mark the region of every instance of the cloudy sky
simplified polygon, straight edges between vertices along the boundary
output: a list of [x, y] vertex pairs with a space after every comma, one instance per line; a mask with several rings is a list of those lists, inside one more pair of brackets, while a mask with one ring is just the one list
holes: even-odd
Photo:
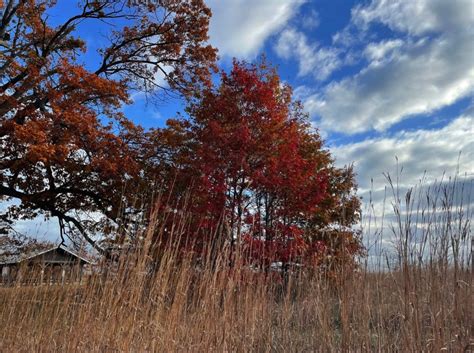
[[358, 177], [360, 195], [368, 202], [370, 192], [379, 214], [383, 212], [382, 206], [387, 181], [383, 173], [400, 174], [400, 187], [402, 191], [417, 184], [423, 178], [425, 186], [458, 173], [468, 184], [471, 193], [474, 174], [474, 116], [473, 96], [474, 86], [474, 3], [470, 0], [386, 0], [358, 1], [336, 0], [210, 0], [214, 15], [211, 30], [211, 42], [220, 49], [221, 66], [226, 67], [231, 57], [253, 60], [263, 52], [278, 67], [281, 77], [293, 86], [297, 98], [302, 100], [315, 126], [319, 127], [339, 165], [354, 164]]
[[[342, 166], [354, 163], [358, 178], [360, 195], [367, 200], [370, 190], [378, 203], [387, 183], [383, 173], [395, 174], [402, 169], [400, 185], [406, 187], [416, 185], [422, 177], [429, 183], [458, 173], [470, 180], [474, 178], [474, 5], [471, 0], [366, 0], [362, 1], [332, 0], [207, 0], [213, 12], [210, 31], [210, 42], [219, 49], [221, 68], [228, 69], [233, 57], [254, 62], [262, 53], [277, 67], [282, 78], [294, 88], [295, 96], [303, 102], [315, 126], [319, 128], [338, 164]], [[160, 125], [180, 107], [174, 103], [155, 107], [138, 102], [127, 110], [130, 115], [143, 117], [143, 110], [150, 112], [139, 120], [146, 125]]]
[[211, 42], [219, 48], [223, 67], [232, 56], [252, 60], [263, 52], [278, 67], [282, 78], [293, 86], [297, 97], [302, 100], [314, 123], [318, 127], [341, 164], [355, 162], [362, 191], [369, 187], [371, 179], [396, 168], [395, 156], [405, 168], [407, 183], [414, 182], [426, 171], [435, 178], [444, 172], [455, 173], [458, 162], [463, 172], [473, 173], [474, 148], [473, 111], [474, 71], [474, 3], [469, 0], [379, 0], [355, 2], [344, 0], [211, 0], [209, 4], [213, 10], [214, 15], [211, 27]]
[[[210, 31], [210, 41], [219, 51], [221, 68], [228, 69], [233, 57], [254, 62], [262, 53], [277, 67], [282, 78], [294, 88], [295, 96], [302, 101], [314, 124], [321, 132], [340, 165], [355, 163], [361, 194], [365, 195], [368, 189], [385, 187], [383, 172], [394, 172], [403, 167], [403, 184], [414, 185], [425, 173], [430, 180], [440, 178], [444, 172], [451, 175], [458, 171], [474, 176], [474, 82], [474, 3], [470, 0], [367, 0], [361, 1], [333, 0], [207, 0], [213, 12]], [[176, 101], [155, 107], [138, 98], [133, 106], [126, 108], [128, 114], [146, 126], [161, 125], [181, 108]]]
[[[228, 69], [233, 57], [254, 62], [262, 53], [277, 67], [281, 77], [293, 87], [296, 97], [302, 101], [314, 124], [320, 130], [339, 165], [355, 163], [361, 195], [367, 199], [370, 188], [379, 196], [387, 183], [382, 173], [393, 173], [403, 168], [402, 181], [403, 186], [414, 185], [424, 174], [428, 182], [441, 178], [443, 174], [454, 175], [458, 169], [469, 180], [474, 178], [474, 25], [474, 3], [470, 0], [257, 0], [207, 0], [213, 12], [209, 41], [219, 49], [221, 68]], [[148, 104], [138, 95], [134, 104], [124, 109], [128, 116], [145, 126], [160, 126], [182, 108], [179, 102], [168, 102], [158, 106]], [[95, 31], [89, 30], [84, 36], [92, 38]]]

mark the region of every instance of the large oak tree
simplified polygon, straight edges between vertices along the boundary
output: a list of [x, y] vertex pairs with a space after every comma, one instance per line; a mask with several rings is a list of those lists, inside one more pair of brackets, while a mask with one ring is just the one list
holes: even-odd
[[[214, 68], [217, 51], [206, 44], [210, 11], [201, 0], [164, 0], [149, 2], [119, 0], [83, 0], [75, 3], [77, 12], [56, 25], [50, 25], [49, 11], [57, 3], [52, 0], [7, 0], [0, 3], [0, 200], [17, 200], [1, 218], [5, 221], [21, 218], [32, 218], [39, 214], [58, 218], [62, 231], [78, 232], [100, 251], [90, 232], [102, 224], [100, 214], [120, 225], [131, 211], [127, 191], [136, 187], [141, 168], [137, 163], [132, 144], [142, 132], [119, 112], [122, 105], [128, 103], [131, 91], [138, 90], [153, 94], [162, 88], [189, 97], [209, 84], [210, 70]], [[86, 43], [75, 34], [81, 26], [97, 26], [108, 32], [106, 41], [96, 55], [98, 59], [86, 67], [80, 62], [88, 49]]]

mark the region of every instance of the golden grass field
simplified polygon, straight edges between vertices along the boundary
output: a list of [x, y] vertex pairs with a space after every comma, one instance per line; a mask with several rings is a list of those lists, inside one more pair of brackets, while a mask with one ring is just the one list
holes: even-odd
[[144, 246], [139, 252], [122, 257], [119, 267], [107, 274], [91, 276], [79, 284], [28, 286], [18, 284], [0, 289], [0, 352], [276, 352], [474, 352], [474, 307], [472, 261], [468, 252], [471, 234], [470, 215], [466, 210], [459, 214], [459, 207], [442, 203], [440, 208], [427, 207], [426, 215], [434, 215], [423, 233], [424, 254], [420, 256], [420, 241], [416, 248], [409, 245], [411, 219], [400, 210], [393, 227], [399, 242], [393, 267], [379, 265], [368, 265], [367, 259], [361, 259], [359, 270], [351, 272], [335, 268], [330, 277], [318, 270], [301, 269], [292, 271], [285, 277], [276, 272], [262, 272], [243, 266], [228, 267], [225, 254], [211, 262], [202, 261], [198, 267], [193, 261], [176, 256], [172, 248], [162, 253], [159, 264], [153, 273], [148, 270], [151, 259]]
[[243, 269], [211, 271], [205, 268], [197, 272], [185, 262], [175, 263], [169, 258], [151, 282], [143, 272], [136, 268], [103, 281], [98, 277], [80, 285], [76, 284], [28, 287], [22, 286], [0, 289], [0, 336], [2, 352], [337, 352], [341, 351], [354, 352], [460, 352], [472, 350], [472, 338], [473, 326], [472, 277], [467, 271], [461, 271], [455, 280], [453, 271], [438, 263], [429, 268], [410, 267], [407, 272], [400, 271], [387, 273], [360, 272], [349, 276], [336, 286], [316, 274], [302, 273], [290, 275], [287, 285]]

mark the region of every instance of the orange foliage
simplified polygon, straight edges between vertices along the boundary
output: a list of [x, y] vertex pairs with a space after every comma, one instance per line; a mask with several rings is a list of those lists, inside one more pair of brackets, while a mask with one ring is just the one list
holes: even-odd
[[[77, 232], [99, 250], [103, 251], [91, 234], [115, 231], [122, 235], [130, 235], [130, 228], [151, 221], [153, 191], [160, 189], [163, 204], [157, 210], [171, 215], [170, 222], [186, 217], [187, 230], [182, 235], [183, 249], [197, 244], [193, 252], [211, 246], [242, 245], [248, 261], [268, 265], [273, 262], [322, 264], [329, 255], [340, 259], [351, 258], [361, 249], [357, 235], [349, 228], [358, 220], [359, 202], [355, 195], [354, 175], [350, 168], [336, 168], [317, 131], [312, 128], [299, 102], [293, 101], [291, 88], [282, 83], [275, 70], [262, 61], [258, 66], [235, 62], [230, 73], [221, 73], [221, 84], [213, 88], [210, 75], [216, 68], [216, 50], [207, 44], [210, 12], [202, 0], [187, 0], [156, 2], [132, 2], [124, 0], [85, 1], [77, 14], [55, 27], [49, 26], [46, 11], [56, 2], [45, 0], [9, 0], [4, 7], [0, 29], [0, 37], [5, 38], [0, 48], [0, 199], [18, 199], [20, 204], [9, 208], [0, 219], [31, 218], [41, 214], [58, 218], [61, 230], [73, 238]], [[168, 85], [168, 92], [174, 92], [187, 98], [189, 120], [181, 117], [169, 121], [166, 128], [147, 131], [126, 119], [120, 108], [130, 102], [130, 92], [139, 90], [151, 95], [160, 91], [160, 74]], [[87, 50], [85, 42], [73, 34], [86, 18], [89, 26], [95, 21], [110, 26], [109, 44], [100, 49], [95, 69], [84, 68], [79, 59]]]
[[[0, 198], [17, 199], [22, 203], [6, 211], [9, 216], [33, 217], [40, 213], [58, 218], [63, 231], [68, 230], [72, 237], [77, 230], [91, 243], [96, 244], [88, 231], [110, 228], [110, 221], [119, 227], [128, 220], [133, 193], [126, 194], [127, 185], [139, 185], [140, 161], [136, 152], [129, 143], [130, 136], [139, 136], [143, 130], [126, 119], [120, 111], [122, 105], [130, 102], [129, 95], [133, 89], [145, 90], [149, 94], [154, 94], [159, 87], [155, 76], [161, 71], [171, 90], [189, 97], [202, 86], [209, 85], [210, 72], [215, 68], [216, 50], [206, 44], [210, 12], [201, 0], [161, 2], [148, 7], [138, 2], [112, 0], [79, 2], [79, 12], [56, 27], [49, 26], [47, 12], [56, 2], [44, 0], [9, 0], [4, 4], [0, 26], [0, 36], [3, 40], [0, 50]], [[74, 34], [77, 27], [82, 25], [86, 18], [88, 27], [96, 22], [109, 27], [110, 43], [100, 50], [100, 59], [95, 70], [86, 69], [80, 62], [81, 54], [87, 51], [86, 43]], [[100, 213], [107, 217], [101, 219], [93, 218], [85, 222], [77, 214]], [[128, 25], [120, 29], [122, 21]]]

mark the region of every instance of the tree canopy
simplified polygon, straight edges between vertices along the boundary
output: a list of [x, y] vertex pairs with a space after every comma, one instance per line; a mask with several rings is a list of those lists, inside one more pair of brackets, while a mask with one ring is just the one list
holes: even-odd
[[[111, 232], [123, 239], [127, 229], [139, 219], [146, 224], [154, 212], [173, 212], [175, 217], [185, 217], [190, 225], [179, 246], [192, 246], [193, 251], [217, 244], [229, 244], [231, 248], [244, 249], [246, 261], [267, 265], [275, 262], [320, 264], [331, 257], [348, 263], [361, 248], [357, 233], [350, 228], [359, 220], [359, 205], [352, 168], [337, 168], [319, 133], [311, 124], [300, 103], [292, 98], [292, 89], [281, 81], [275, 69], [262, 60], [257, 64], [234, 61], [231, 72], [220, 72], [219, 82], [214, 84], [210, 77], [216, 70], [216, 50], [207, 44], [210, 12], [202, 0], [180, 0], [145, 2], [118, 0], [79, 0], [77, 13], [55, 26], [49, 24], [48, 12], [56, 2], [47, 0], [7, 0], [0, 7], [0, 199], [14, 201], [0, 217], [4, 225], [20, 218], [33, 218], [39, 215], [58, 218], [62, 236], [81, 237], [102, 253], [106, 252], [93, 235]], [[165, 92], [181, 95], [186, 101], [186, 116], [168, 120], [166, 127], [146, 130], [130, 121], [121, 111], [122, 106], [129, 103], [131, 93], [137, 91], [156, 96]], [[83, 64], [81, 58], [90, 50], [77, 33], [79, 26], [99, 24], [109, 28], [107, 43], [96, 54], [96, 66]], [[155, 191], [165, 202], [157, 206], [153, 198]], [[160, 233], [160, 237], [170, 235], [171, 226]]]
[[[163, 76], [167, 89], [189, 97], [199, 91], [199, 86], [209, 84], [210, 73], [215, 64], [216, 51], [206, 43], [210, 11], [200, 0], [186, 1], [134, 2], [122, 0], [79, 1], [77, 13], [56, 26], [49, 25], [48, 10], [56, 4], [53, 0], [7, 0], [1, 6], [0, 41], [0, 196], [7, 199], [15, 199], [21, 203], [7, 209], [9, 220], [21, 217], [31, 218], [40, 213], [59, 218], [62, 230], [70, 225], [91, 243], [95, 244], [88, 231], [88, 226], [97, 226], [97, 220], [81, 221], [77, 213], [85, 212], [105, 215], [107, 219], [119, 222], [126, 209], [124, 185], [136, 183], [139, 169], [126, 137], [141, 130], [119, 112], [122, 105], [129, 102], [130, 92], [137, 89], [152, 94], [161, 88], [157, 75]], [[99, 50], [96, 68], [86, 69], [79, 59], [88, 50], [85, 42], [75, 34], [78, 27], [99, 25], [109, 27], [108, 44]]]
[[[331, 251], [338, 251], [350, 257], [360, 250], [357, 235], [349, 228], [359, 220], [359, 201], [355, 194], [354, 174], [351, 168], [335, 168], [333, 160], [318, 133], [311, 125], [299, 102], [293, 100], [291, 88], [281, 82], [275, 70], [263, 62], [253, 65], [235, 61], [230, 73], [221, 72], [220, 85], [204, 89], [199, 98], [189, 103], [187, 110], [189, 117], [169, 120], [167, 127], [147, 132], [148, 138], [154, 151], [149, 154], [155, 162], [150, 169], [152, 177], [162, 174], [166, 181], [162, 184], [174, 186], [167, 197], [176, 208], [176, 212], [191, 217], [193, 231], [185, 237], [185, 244], [207, 244], [209, 235], [224, 237], [224, 242], [243, 245], [251, 259], [267, 262], [309, 261], [318, 263]], [[216, 235], [214, 231], [220, 227], [224, 229]], [[191, 199], [188, 203], [179, 200]]]

